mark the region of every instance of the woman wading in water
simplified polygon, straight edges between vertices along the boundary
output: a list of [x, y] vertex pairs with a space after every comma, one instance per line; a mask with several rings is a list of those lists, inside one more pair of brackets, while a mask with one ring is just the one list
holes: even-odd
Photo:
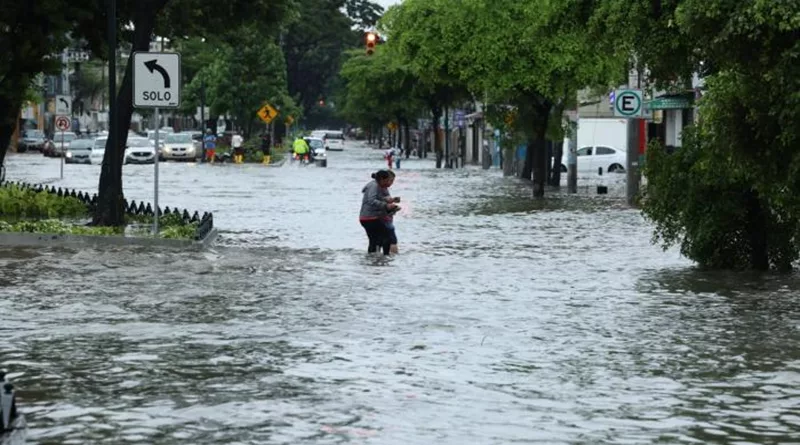
[[372, 175], [373, 180], [366, 184], [362, 190], [363, 196], [359, 219], [366, 232], [369, 241], [368, 252], [373, 253], [380, 248], [385, 256], [397, 251], [397, 241], [391, 216], [400, 208], [396, 205], [400, 198], [392, 198], [389, 191], [394, 181], [395, 176], [393, 172], [385, 170], [380, 170]]

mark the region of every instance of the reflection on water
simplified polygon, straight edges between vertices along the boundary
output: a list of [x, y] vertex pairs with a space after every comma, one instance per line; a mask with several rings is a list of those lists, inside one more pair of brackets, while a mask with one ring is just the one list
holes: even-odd
[[[1, 362], [21, 389], [32, 443], [138, 443], [157, 444], [276, 443], [484, 444], [524, 442], [549, 443], [797, 443], [800, 439], [800, 308], [792, 301], [799, 278], [702, 272], [676, 255], [650, 245], [650, 229], [638, 213], [624, 209], [618, 197], [577, 197], [556, 193], [543, 202], [527, 201], [528, 187], [483, 170], [435, 171], [422, 161], [405, 161], [392, 193], [403, 197], [404, 212], [396, 219], [403, 254], [390, 259], [366, 256], [364, 235], [355, 218], [363, 184], [382, 163], [380, 152], [357, 147], [332, 155], [327, 169], [162, 164], [162, 203], [213, 212], [222, 234], [219, 246], [201, 254], [141, 249], [0, 249]], [[9, 179], [47, 180], [59, 171], [52, 160], [27, 155], [10, 158]], [[152, 169], [125, 166], [128, 198], [150, 200]], [[99, 169], [69, 164], [64, 185], [91, 191]]]

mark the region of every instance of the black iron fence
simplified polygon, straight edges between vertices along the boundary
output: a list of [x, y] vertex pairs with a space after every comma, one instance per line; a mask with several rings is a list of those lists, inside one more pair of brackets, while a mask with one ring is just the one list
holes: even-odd
[[[63, 197], [72, 197], [84, 203], [90, 213], [96, 210], [98, 199], [97, 194], [90, 194], [79, 191], [53, 186], [10, 181], [1, 183], [2, 188], [14, 186], [24, 190], [30, 190], [37, 193], [48, 193]], [[194, 238], [195, 242], [202, 240], [213, 230], [213, 214], [205, 211], [201, 216], [196, 210], [192, 215], [186, 209], [182, 210], [175, 208], [166, 207], [158, 209], [160, 216], [174, 215], [178, 217], [186, 224], [197, 223]], [[156, 214], [150, 203], [131, 201], [125, 199], [123, 205], [127, 216], [147, 216], [152, 217]]]

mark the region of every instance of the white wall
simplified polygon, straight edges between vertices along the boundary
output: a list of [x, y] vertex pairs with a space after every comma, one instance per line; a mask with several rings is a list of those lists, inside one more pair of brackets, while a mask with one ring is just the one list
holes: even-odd
[[665, 118], [664, 122], [666, 133], [666, 139], [665, 144], [678, 147], [681, 146], [682, 118], [682, 110], [665, 110]]
[[586, 146], [593, 146], [602, 145], [616, 148], [623, 151], [627, 149], [627, 119], [613, 118], [580, 118], [578, 124], [577, 144], [579, 149]]

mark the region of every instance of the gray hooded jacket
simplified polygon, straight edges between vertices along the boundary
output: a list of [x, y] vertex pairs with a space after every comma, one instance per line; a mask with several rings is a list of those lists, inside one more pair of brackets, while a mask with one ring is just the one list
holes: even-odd
[[363, 195], [361, 208], [359, 218], [368, 220], [371, 219], [379, 219], [388, 216], [388, 211], [386, 198], [390, 195], [388, 190], [380, 187], [377, 181], [373, 180], [364, 186], [362, 190]]

